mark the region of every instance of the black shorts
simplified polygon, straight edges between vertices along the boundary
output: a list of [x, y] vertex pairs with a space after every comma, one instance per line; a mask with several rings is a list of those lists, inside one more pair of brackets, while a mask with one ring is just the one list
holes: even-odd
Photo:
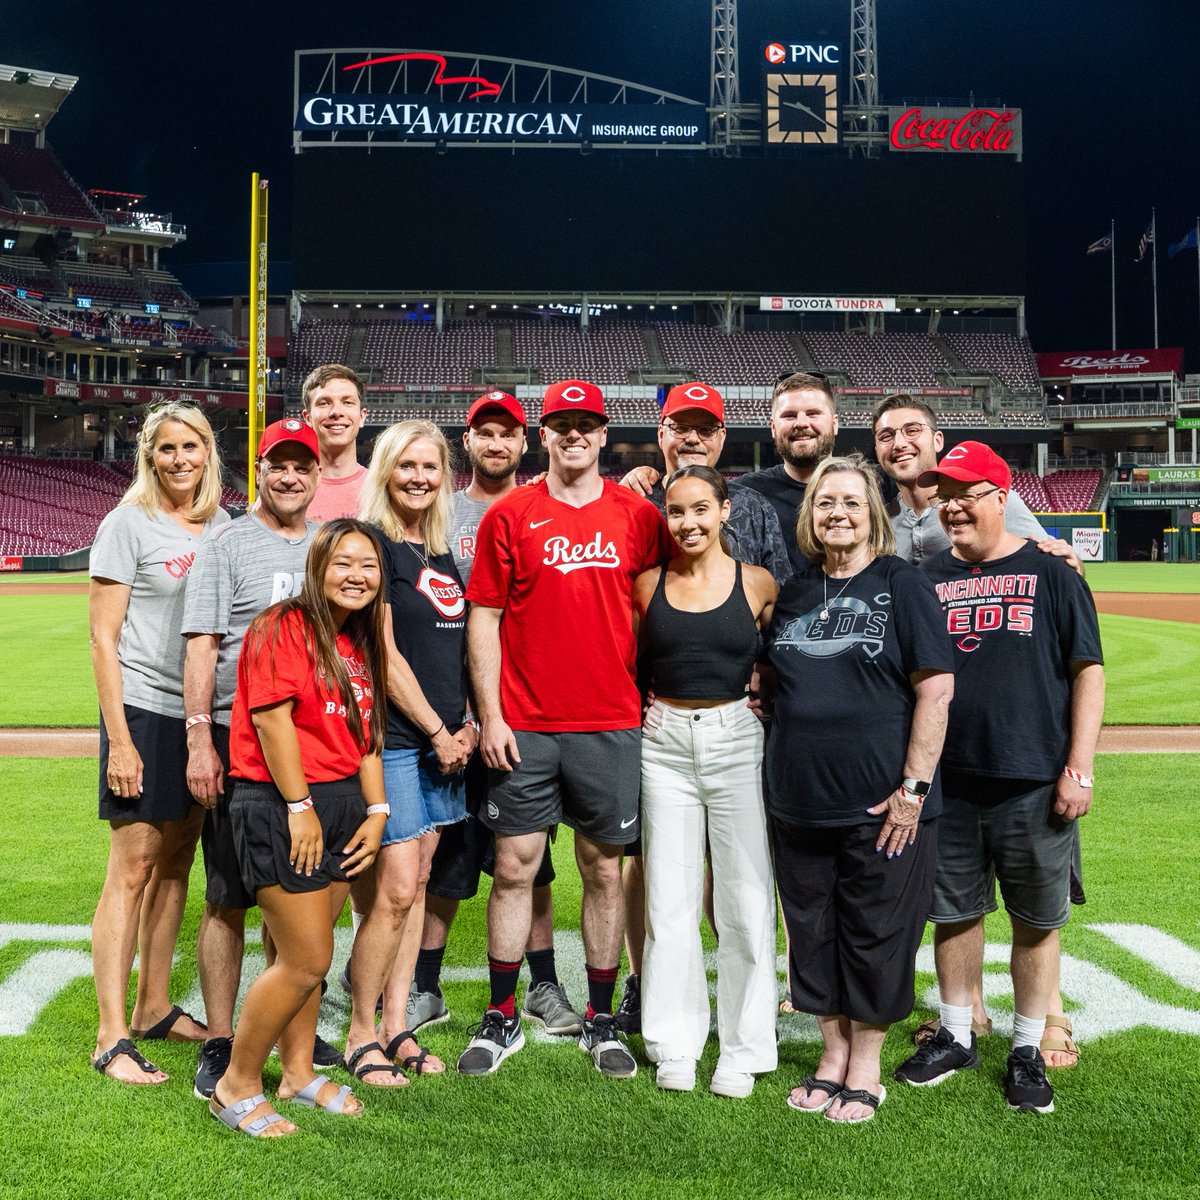
[[870, 1024], [890, 1024], [908, 1017], [914, 1002], [915, 962], [930, 905], [936, 865], [940, 818], [922, 821], [916, 842], [891, 859], [874, 848], [882, 825], [879, 819], [840, 828], [800, 828], [772, 819], [771, 828], [777, 885], [789, 936], [791, 1000], [797, 1010], [820, 1016], [837, 1015]]
[[214, 722], [212, 726], [212, 741], [223, 766], [225, 793], [218, 794], [216, 806], [207, 810], [201, 834], [206, 881], [206, 901], [212, 905], [235, 910], [244, 910], [254, 906], [254, 895], [246, 887], [242, 879], [240, 862], [235, 844], [229, 808], [232, 788], [229, 764], [229, 728]]
[[641, 770], [641, 726], [627, 730], [551, 733], [513, 730], [521, 760], [511, 772], [489, 770], [489, 791], [480, 819], [495, 833], [517, 837], [563, 823], [596, 843], [624, 846], [639, 836], [638, 812]]
[[340, 866], [346, 846], [366, 818], [366, 806], [357, 774], [342, 781], [310, 784], [314, 809], [322, 825], [323, 856], [311, 876], [296, 872], [289, 860], [291, 843], [286, 802], [273, 783], [233, 779], [229, 808], [234, 842], [244, 885], [252, 896], [262, 887], [277, 885], [292, 893], [321, 891], [335, 881], [350, 882]]
[[143, 763], [143, 791], [138, 797], [117, 797], [108, 786], [109, 740], [102, 714], [100, 720], [99, 799], [99, 819], [107, 821], [159, 822], [185, 819], [192, 813], [196, 804], [187, 785], [187, 746], [184, 720], [125, 705], [124, 714], [133, 743]]
[[[476, 754], [470, 760], [465, 770], [468, 815], [466, 819], [443, 828], [432, 862], [426, 891], [447, 900], [467, 900], [477, 895], [480, 874], [494, 875], [495, 858], [493, 833], [478, 820], [478, 810], [486, 800], [488, 772], [481, 755]], [[556, 878], [549, 846], [554, 835], [551, 829], [542, 861], [534, 881], [534, 887], [548, 886]]]

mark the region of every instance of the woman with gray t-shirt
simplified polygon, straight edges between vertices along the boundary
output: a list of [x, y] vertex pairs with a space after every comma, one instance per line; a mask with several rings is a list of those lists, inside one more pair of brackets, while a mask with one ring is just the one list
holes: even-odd
[[[131, 1039], [203, 1041], [206, 1028], [171, 1002], [168, 989], [171, 965], [186, 899], [188, 874], [205, 812], [188, 793], [183, 680], [184, 641], [181, 630], [186, 577], [203, 534], [230, 518], [220, 508], [221, 468], [212, 428], [201, 410], [174, 401], [151, 412], [139, 433], [135, 479], [115, 510], [103, 520], [91, 549], [89, 611], [91, 650], [101, 716], [99, 816], [110, 823], [110, 848], [106, 876], [93, 924], [93, 969], [100, 1017], [93, 1066], [108, 1077], [130, 1084], [164, 1083], [167, 1075], [141, 1055]], [[138, 986], [131, 1022], [126, 1019], [126, 996], [135, 948], [140, 950]], [[190, 720], [210, 720], [208, 714], [194, 714]]]

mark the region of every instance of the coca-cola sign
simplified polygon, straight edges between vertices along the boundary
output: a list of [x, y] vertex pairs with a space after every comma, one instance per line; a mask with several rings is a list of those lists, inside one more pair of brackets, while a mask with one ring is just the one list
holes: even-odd
[[1183, 350], [1178, 348], [1134, 349], [1118, 351], [1072, 352], [1049, 352], [1036, 354], [1039, 375], [1044, 379], [1062, 379], [1080, 375], [1105, 376], [1130, 375], [1170, 375], [1183, 376]]
[[891, 107], [889, 111], [890, 143], [893, 149], [903, 151], [1006, 154], [1020, 156], [1022, 149], [1022, 122], [1020, 109], [996, 108], [953, 108]]

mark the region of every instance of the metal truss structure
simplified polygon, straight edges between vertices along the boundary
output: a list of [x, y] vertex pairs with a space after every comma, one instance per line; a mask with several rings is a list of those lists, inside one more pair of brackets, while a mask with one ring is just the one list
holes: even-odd
[[875, 159], [886, 142], [887, 134], [882, 118], [887, 110], [879, 105], [879, 90], [875, 0], [852, 0], [851, 21], [850, 100], [844, 111], [843, 141], [852, 156], [857, 154]]

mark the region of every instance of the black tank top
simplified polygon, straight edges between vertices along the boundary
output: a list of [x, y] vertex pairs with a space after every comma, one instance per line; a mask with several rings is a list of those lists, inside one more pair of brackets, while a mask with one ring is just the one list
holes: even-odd
[[759, 632], [742, 587], [742, 563], [735, 561], [735, 581], [729, 596], [718, 608], [696, 613], [674, 609], [665, 595], [666, 568], [662, 572], [646, 613], [644, 650], [653, 689], [657, 695], [682, 699], [730, 701], [745, 696], [757, 654]]

